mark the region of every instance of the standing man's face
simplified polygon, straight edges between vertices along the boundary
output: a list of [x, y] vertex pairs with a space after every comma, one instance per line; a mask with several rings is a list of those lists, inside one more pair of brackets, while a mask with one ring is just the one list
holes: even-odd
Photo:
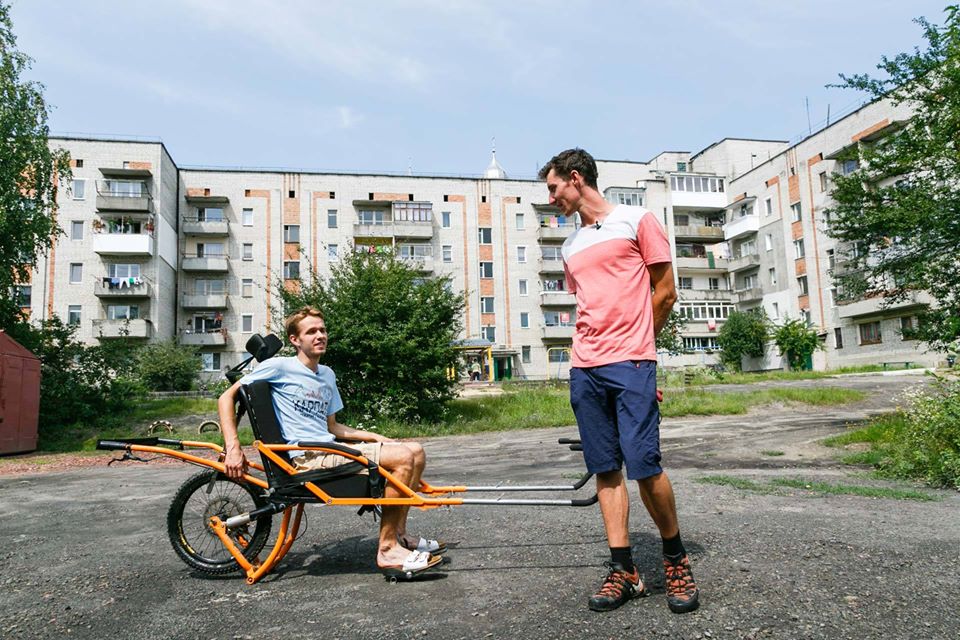
[[579, 208], [580, 192], [576, 185], [580, 181], [580, 176], [576, 172], [572, 172], [569, 178], [565, 179], [558, 176], [552, 168], [547, 176], [546, 181], [549, 194], [549, 204], [556, 206], [563, 215], [573, 215]]
[[327, 345], [327, 333], [324, 321], [320, 318], [313, 316], [308, 316], [300, 321], [298, 335], [291, 337], [291, 342], [307, 356], [313, 358], [318, 358], [325, 353]]

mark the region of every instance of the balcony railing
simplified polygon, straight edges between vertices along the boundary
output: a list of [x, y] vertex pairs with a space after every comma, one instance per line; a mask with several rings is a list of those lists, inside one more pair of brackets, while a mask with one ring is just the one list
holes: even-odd
[[763, 292], [761, 287], [752, 287], [739, 290], [735, 292], [738, 304], [743, 304], [760, 300], [763, 298]]
[[543, 340], [553, 340], [558, 339], [571, 340], [574, 334], [575, 326], [573, 323], [567, 324], [547, 325], [542, 328], [541, 332]]
[[152, 325], [150, 320], [142, 318], [140, 319], [118, 319], [114, 320], [108, 319], [93, 319], [94, 332], [98, 334], [97, 337], [107, 339], [127, 337], [132, 338], [150, 338], [152, 334]]
[[180, 344], [190, 346], [222, 346], [226, 345], [227, 339], [227, 332], [222, 329], [216, 329], [203, 332], [185, 331], [180, 334]]
[[685, 301], [730, 301], [734, 292], [728, 289], [679, 289], [678, 293], [681, 299]]
[[215, 220], [201, 220], [196, 217], [185, 217], [183, 219], [182, 228], [184, 235], [221, 236], [229, 235], [229, 221], [225, 219]]
[[189, 293], [185, 292], [182, 297], [181, 306], [186, 309], [223, 309], [227, 307], [228, 297], [227, 293], [215, 293], [197, 292]]
[[755, 214], [739, 217], [724, 225], [723, 230], [723, 235], [725, 240], [730, 240], [745, 235], [758, 232], [760, 225], [760, 216]]
[[366, 223], [362, 222], [353, 225], [353, 236], [359, 238], [411, 238], [428, 239], [433, 237], [433, 227], [432, 222], [426, 221], [421, 222], [413, 221], [380, 221]]
[[724, 229], [720, 226], [690, 225], [676, 225], [674, 228], [674, 235], [678, 238], [687, 238], [709, 240], [724, 240]]
[[124, 211], [149, 213], [153, 211], [152, 197], [145, 182], [134, 181], [98, 180], [96, 184], [97, 189], [96, 208], [101, 211]]
[[186, 271], [225, 272], [229, 270], [229, 260], [227, 255], [208, 255], [184, 254], [181, 264], [181, 269]]
[[541, 306], [572, 306], [576, 304], [575, 294], [565, 291], [546, 291], [540, 293], [540, 302]]
[[727, 271], [727, 260], [724, 258], [716, 258], [711, 254], [704, 256], [678, 256], [676, 260], [676, 267], [680, 269], [709, 271]]
[[143, 233], [95, 233], [93, 240], [93, 251], [101, 255], [134, 256], [154, 256], [154, 240], [151, 234]]
[[152, 297], [152, 286], [144, 279], [140, 277], [132, 278], [119, 278], [104, 277], [94, 282], [94, 294], [98, 297], [146, 298]]
[[400, 256], [401, 261], [402, 260], [412, 268], [418, 271], [426, 273], [430, 273], [434, 271], [434, 260], [433, 256]]
[[749, 253], [729, 260], [728, 265], [729, 271], [734, 272], [760, 266], [760, 257], [759, 253]]
[[558, 223], [554, 223], [541, 221], [538, 231], [538, 240], [543, 241], [563, 241], [573, 233], [576, 229], [576, 225], [572, 222]]
[[563, 259], [549, 259], [541, 258], [539, 262], [539, 273], [564, 273]]

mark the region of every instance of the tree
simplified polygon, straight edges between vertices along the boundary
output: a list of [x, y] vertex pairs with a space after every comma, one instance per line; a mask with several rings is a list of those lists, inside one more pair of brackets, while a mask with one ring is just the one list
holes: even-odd
[[151, 344], [144, 347], [137, 353], [137, 368], [141, 380], [145, 386], [151, 390], [164, 391], [184, 391], [192, 388], [202, 367], [202, 363], [195, 350], [178, 344], [176, 340], [172, 340]]
[[296, 287], [279, 287], [286, 314], [304, 306], [315, 306], [323, 312], [330, 337], [327, 352], [321, 362], [334, 369], [347, 410], [356, 418], [373, 417], [433, 421], [441, 418], [446, 402], [455, 396], [457, 381], [448, 376], [448, 369], [456, 365], [458, 356], [453, 344], [461, 330], [462, 296], [451, 291], [448, 278], [426, 278], [392, 254], [350, 252], [340, 257], [329, 278], [324, 279], [313, 273], [309, 284], [299, 280]]
[[63, 150], [51, 150], [48, 145], [48, 106], [43, 99], [43, 85], [21, 78], [33, 61], [17, 48], [8, 6], [0, 1], [0, 274], [0, 327], [8, 328], [21, 320], [19, 304], [14, 295], [14, 285], [30, 280], [30, 267], [36, 263], [37, 256], [50, 247], [56, 234], [61, 232], [55, 220], [57, 185], [71, 176], [68, 154]]
[[718, 333], [718, 343], [722, 351], [720, 355], [722, 362], [737, 371], [742, 370], [742, 357], [759, 357], [763, 355], [766, 341], [768, 336], [768, 322], [764, 312], [761, 308], [744, 311], [737, 311], [731, 312]]
[[682, 333], [687, 323], [686, 318], [675, 309], [670, 312], [665, 324], [657, 335], [655, 340], [656, 344], [656, 349], [659, 353], [664, 351], [672, 355], [677, 355], [683, 352], [684, 348]]
[[921, 18], [915, 21], [923, 28], [927, 49], [883, 58], [878, 67], [886, 76], [880, 79], [864, 74], [841, 77], [843, 87], [863, 91], [876, 99], [888, 99], [895, 105], [909, 106], [914, 116], [879, 141], [852, 150], [848, 167], [860, 167], [847, 175], [835, 174], [830, 234], [849, 248], [834, 276], [843, 297], [850, 299], [883, 295], [887, 306], [906, 299], [918, 291], [927, 291], [936, 303], [921, 314], [914, 336], [941, 350], [960, 335], [960, 264], [956, 252], [960, 242], [960, 122], [960, 19], [957, 5], [946, 8], [947, 23], [941, 28]]
[[800, 370], [804, 368], [807, 361], [816, 350], [825, 348], [820, 340], [816, 329], [811, 326], [809, 322], [803, 320], [787, 318], [782, 324], [774, 329], [772, 336], [774, 342], [782, 354], [786, 356], [791, 370]]

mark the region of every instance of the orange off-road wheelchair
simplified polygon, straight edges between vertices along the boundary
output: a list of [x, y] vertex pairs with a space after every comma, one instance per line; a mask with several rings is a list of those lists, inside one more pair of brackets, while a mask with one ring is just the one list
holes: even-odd
[[[530, 492], [577, 491], [593, 476], [585, 472], [575, 484], [563, 486], [436, 486], [422, 480], [417, 492], [346, 444], [300, 442], [293, 446], [284, 441], [274, 410], [269, 382], [262, 381], [240, 386], [237, 421], [248, 415], [261, 463], [250, 461], [251, 470], [238, 482], [224, 475], [224, 448], [212, 443], [154, 437], [122, 440], [99, 440], [97, 449], [126, 451], [123, 459], [134, 458], [134, 452], [167, 455], [206, 469], [187, 479], [176, 492], [167, 515], [168, 534], [174, 550], [187, 565], [202, 573], [216, 575], [242, 570], [249, 585], [259, 581], [285, 556], [297, 538], [305, 504], [358, 506], [360, 514], [387, 506], [406, 506], [424, 509], [464, 505], [520, 505], [587, 506], [597, 503], [597, 496], [568, 500], [463, 498], [456, 495], [471, 492]], [[245, 346], [251, 356], [225, 374], [232, 384], [241, 378], [243, 369], [255, 359], [261, 362], [275, 355], [283, 345], [278, 337], [254, 335]], [[337, 454], [351, 461], [333, 469], [299, 471], [294, 468], [287, 453], [292, 450], [306, 450]], [[261, 561], [260, 556], [268, 540], [276, 513], [282, 515], [279, 531], [267, 556]], [[203, 448], [217, 453], [215, 461], [187, 452]], [[563, 438], [558, 442], [580, 451], [579, 440]], [[403, 497], [387, 498], [383, 492], [388, 483]]]

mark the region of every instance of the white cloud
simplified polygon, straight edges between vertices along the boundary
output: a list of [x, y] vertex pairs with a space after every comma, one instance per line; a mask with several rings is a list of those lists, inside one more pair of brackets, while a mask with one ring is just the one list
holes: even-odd
[[358, 113], [348, 106], [341, 106], [336, 108], [339, 116], [340, 124], [340, 128], [345, 129], [350, 129], [357, 125], [364, 119], [362, 115]]

